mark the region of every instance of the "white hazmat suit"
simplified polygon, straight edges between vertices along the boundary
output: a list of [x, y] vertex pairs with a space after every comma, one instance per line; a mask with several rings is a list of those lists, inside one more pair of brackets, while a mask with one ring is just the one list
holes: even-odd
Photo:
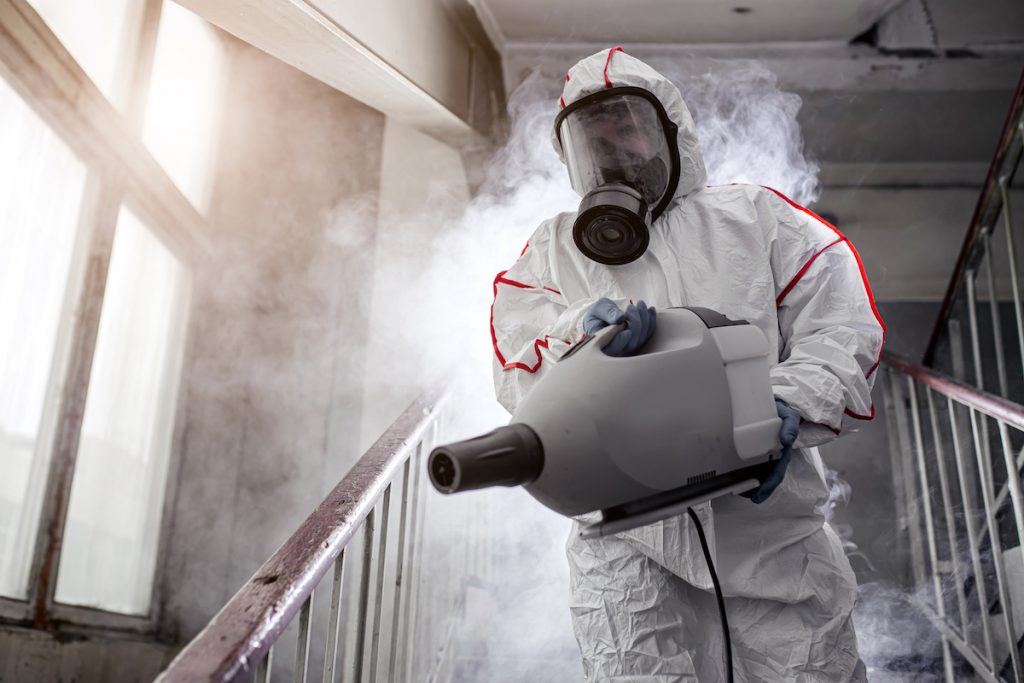
[[[656, 307], [703, 306], [758, 325], [778, 352], [771, 375], [775, 396], [789, 403], [804, 420], [786, 477], [766, 502], [757, 506], [745, 498], [730, 495], [698, 509], [710, 540], [725, 597], [737, 681], [865, 681], [851, 618], [857, 583], [839, 540], [818, 509], [828, 498], [823, 465], [815, 446], [838, 436], [849, 419], [870, 419], [874, 412], [870, 392], [885, 333], [856, 250], [834, 227], [772, 189], [750, 185], [708, 187], [692, 119], [676, 87], [650, 67], [615, 48], [583, 59], [568, 71], [560, 107], [606, 87], [637, 86], [655, 94], [678, 129], [680, 179], [671, 204], [651, 225], [649, 248], [639, 259], [625, 265], [606, 266], [584, 257], [572, 240], [573, 213], [563, 213], [541, 224], [512, 268], [495, 277], [491, 327], [497, 398], [511, 412], [539, 378], [582, 334], [582, 316], [598, 298], [608, 297], [623, 306], [641, 299]], [[573, 623], [588, 681], [647, 682], [724, 681], [722, 645], [715, 595], [694, 528], [685, 515], [598, 540], [578, 540], [576, 524], [568, 543]]]

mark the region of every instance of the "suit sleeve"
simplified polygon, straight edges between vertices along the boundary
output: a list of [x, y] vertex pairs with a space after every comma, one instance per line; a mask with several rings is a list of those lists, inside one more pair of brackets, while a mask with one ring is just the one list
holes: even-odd
[[498, 401], [510, 412], [514, 412], [520, 401], [538, 380], [569, 348], [583, 337], [582, 317], [597, 298], [568, 301], [560, 290], [553, 267], [556, 255], [551, 253], [550, 231], [554, 229], [553, 221], [542, 225], [533, 236], [516, 263], [509, 269], [498, 274], [494, 281], [494, 299], [491, 310], [491, 335], [494, 353], [493, 370], [495, 389]]
[[851, 420], [870, 420], [875, 416], [871, 392], [885, 334], [885, 326], [877, 310], [860, 258], [852, 244], [834, 226], [775, 191], [769, 191], [768, 202], [774, 215], [776, 229], [771, 244], [771, 259], [776, 282], [777, 312], [782, 344], [779, 364], [772, 369], [771, 376], [775, 396], [785, 401], [805, 419], [796, 446], [805, 447], [818, 445], [836, 437]]

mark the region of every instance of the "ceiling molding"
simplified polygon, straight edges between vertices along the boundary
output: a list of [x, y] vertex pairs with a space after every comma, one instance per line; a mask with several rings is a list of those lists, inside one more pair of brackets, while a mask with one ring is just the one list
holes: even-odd
[[503, 55], [508, 41], [487, 1], [488, 0], [468, 0], [469, 4], [473, 7], [484, 30], [498, 53]]
[[[479, 140], [482, 134], [470, 123], [471, 73], [468, 45], [445, 45], [442, 35], [427, 35], [422, 38], [436, 44], [428, 64], [414, 54], [410, 64], [423, 72], [416, 80], [408, 74], [409, 64], [400, 67], [382, 55], [387, 54], [408, 57], [399, 33], [378, 30], [399, 9], [393, 3], [375, 4], [374, 16], [366, 15], [372, 10], [360, 8], [357, 18], [362, 21], [363, 35], [357, 35], [343, 27], [339, 14], [344, 8], [330, 4], [330, 15], [307, 0], [176, 0], [181, 4], [227, 32], [377, 110], [446, 142], [457, 145]], [[461, 83], [452, 73], [464, 73], [467, 82]], [[440, 22], [446, 21], [445, 17], [434, 17]]]

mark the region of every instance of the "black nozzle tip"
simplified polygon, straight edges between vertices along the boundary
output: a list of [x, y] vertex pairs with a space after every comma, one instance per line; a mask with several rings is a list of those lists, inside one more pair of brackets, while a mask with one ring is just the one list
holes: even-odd
[[544, 462], [542, 445], [535, 432], [524, 424], [514, 423], [474, 438], [437, 447], [431, 452], [427, 464], [428, 474], [433, 485], [439, 492], [446, 494], [495, 486], [514, 486], [531, 483], [540, 475]]
[[431, 480], [437, 488], [443, 492], [453, 492], [456, 490], [457, 476], [457, 471], [455, 463], [450, 454], [441, 448], [437, 448], [431, 453], [428, 464], [429, 472]]

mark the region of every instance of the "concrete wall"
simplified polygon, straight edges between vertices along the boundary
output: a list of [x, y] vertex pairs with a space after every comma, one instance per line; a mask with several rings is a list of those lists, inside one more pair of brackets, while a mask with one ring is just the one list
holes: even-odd
[[44, 632], [21, 629], [4, 629], [0, 634], [0, 683], [84, 683], [94, 681], [98, 683], [149, 683], [163, 669], [173, 656], [174, 648], [142, 639], [112, 636], [92, 637], [66, 636], [59, 640]]
[[461, 157], [452, 148], [390, 118], [385, 128], [382, 152], [379, 219], [377, 225], [370, 322], [372, 343], [367, 352], [364, 382], [365, 390], [364, 401], [374, 409], [364, 412], [360, 436], [360, 450], [367, 448], [432, 379], [431, 368], [424, 363], [423, 349], [416, 344], [417, 329], [432, 322], [426, 317], [417, 317], [415, 279], [431, 256], [448, 223], [466, 203], [469, 193]]
[[232, 41], [219, 161], [210, 212], [217, 254], [197, 272], [192, 351], [185, 376], [185, 436], [178, 455], [180, 467], [172, 533], [164, 560], [162, 634], [174, 643], [191, 638], [297, 526], [354, 460], [360, 420], [368, 301], [384, 116], [251, 47]]

